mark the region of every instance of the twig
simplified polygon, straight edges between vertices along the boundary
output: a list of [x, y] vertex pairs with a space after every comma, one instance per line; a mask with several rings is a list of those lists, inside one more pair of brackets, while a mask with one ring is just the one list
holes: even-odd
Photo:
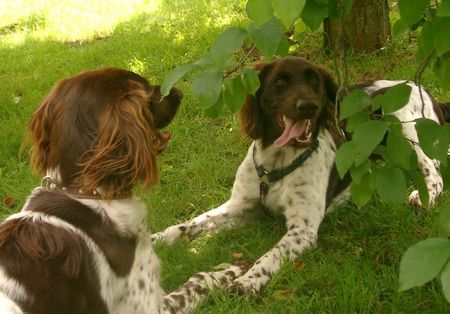
[[424, 111], [425, 104], [423, 96], [421, 81], [421, 78], [424, 71], [429, 64], [430, 61], [435, 52], [436, 48], [433, 48], [428, 54], [424, 60], [422, 61], [417, 70], [414, 76], [414, 81], [419, 90], [420, 97], [422, 104], [421, 112], [423, 117], [425, 116]]

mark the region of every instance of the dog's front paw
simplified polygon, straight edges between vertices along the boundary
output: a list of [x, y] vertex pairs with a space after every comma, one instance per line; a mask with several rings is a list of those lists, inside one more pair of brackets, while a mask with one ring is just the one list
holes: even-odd
[[182, 228], [182, 225], [176, 225], [166, 228], [164, 231], [156, 233], [151, 235], [151, 239], [153, 243], [160, 242], [165, 242], [168, 244], [172, 244], [184, 234], [184, 232], [185, 228]]
[[261, 290], [262, 286], [253, 278], [249, 278], [244, 275], [244, 276], [238, 278], [231, 284], [230, 289], [233, 292], [237, 293], [241, 295], [248, 294], [252, 295], [256, 294]]
[[[423, 209], [424, 207], [420, 198], [418, 190], [414, 190], [409, 196], [409, 204], [413, 206], [418, 208]], [[434, 205], [434, 198], [430, 198], [428, 206], [431, 207]]]

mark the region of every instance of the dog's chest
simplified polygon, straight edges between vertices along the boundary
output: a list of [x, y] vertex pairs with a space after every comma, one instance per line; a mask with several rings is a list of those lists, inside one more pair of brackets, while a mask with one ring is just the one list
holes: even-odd
[[[326, 194], [330, 174], [335, 158], [335, 145], [333, 139], [328, 132], [320, 133], [319, 140], [319, 147], [296, 169], [279, 180], [266, 185], [263, 181], [259, 186], [261, 202], [265, 207], [275, 212], [284, 212], [286, 209], [305, 206], [311, 206], [325, 208]], [[269, 170], [289, 167], [293, 160], [299, 156], [302, 152], [297, 149], [293, 149], [289, 147], [285, 149], [267, 148], [259, 157], [260, 162], [264, 164]], [[267, 191], [261, 191], [262, 188], [267, 188]]]

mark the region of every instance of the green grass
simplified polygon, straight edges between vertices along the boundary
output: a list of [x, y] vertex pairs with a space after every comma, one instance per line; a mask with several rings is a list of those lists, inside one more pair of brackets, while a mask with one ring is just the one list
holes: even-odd
[[[25, 0], [0, 5], [0, 158], [0, 198], [11, 196], [17, 204], [12, 208], [0, 203], [0, 218], [19, 210], [32, 188], [39, 184], [40, 178], [30, 173], [27, 151], [21, 149], [27, 123], [31, 113], [54, 84], [63, 77], [85, 70], [108, 66], [124, 67], [144, 75], [154, 83], [160, 83], [173, 67], [193, 61], [206, 50], [219, 32], [230, 25], [243, 24], [244, 1], [194, 0], [177, 1], [161, 0], [122, 1], [116, 0], [91, 1], [88, 6], [82, 1], [34, 1], [28, 7]], [[434, 225], [437, 213], [448, 201], [443, 198], [436, 208], [427, 212], [417, 211], [407, 206], [392, 209], [375, 201], [360, 210], [350, 205], [328, 216], [321, 227], [317, 248], [300, 257], [296, 263], [286, 263], [267, 288], [257, 297], [231, 295], [219, 291], [213, 293], [197, 312], [202, 313], [443, 313], [449, 310], [438, 282], [432, 282], [419, 289], [398, 293], [398, 273], [399, 261], [406, 248], [421, 239], [434, 234]], [[202, 105], [192, 96], [188, 81], [177, 84], [185, 93], [182, 109], [170, 127], [174, 136], [170, 146], [160, 159], [162, 185], [140, 195], [149, 208], [149, 223], [152, 231], [156, 231], [199, 214], [224, 202], [229, 196], [236, 169], [246, 153], [248, 142], [239, 134], [237, 116], [228, 112], [215, 120], [204, 117]], [[234, 261], [233, 253], [243, 253], [245, 258], [253, 261], [275, 244], [285, 231], [282, 218], [276, 217], [263, 217], [242, 228], [224, 231], [212, 236], [204, 235], [190, 243], [181, 241], [173, 246], [160, 245], [156, 248], [163, 265], [163, 284], [166, 290], [174, 289], [197, 271], [211, 270], [220, 263]], [[348, 60], [350, 81], [372, 78], [412, 78], [416, 67], [414, 63], [415, 41], [415, 36], [391, 43], [381, 51], [367, 55], [351, 55]], [[322, 51], [320, 34], [310, 34], [299, 46], [298, 54], [331, 69], [334, 63]], [[423, 82], [438, 99], [450, 98], [450, 94], [442, 92], [432, 72], [426, 71]]]

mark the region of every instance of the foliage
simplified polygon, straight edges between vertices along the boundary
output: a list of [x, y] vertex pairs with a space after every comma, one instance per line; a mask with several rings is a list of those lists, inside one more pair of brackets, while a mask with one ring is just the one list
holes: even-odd
[[[408, 101], [411, 91], [410, 84], [402, 83], [388, 89], [386, 93], [372, 98], [363, 91], [353, 91], [343, 101], [340, 111], [340, 119], [347, 119], [347, 131], [352, 133], [352, 140], [344, 144], [337, 152], [336, 163], [341, 178], [349, 171], [352, 178], [351, 191], [353, 202], [360, 207], [368, 203], [374, 194], [388, 204], [395, 207], [403, 204], [407, 191], [409, 181], [415, 182], [423, 205], [428, 208], [429, 198], [424, 178], [418, 167], [417, 157], [413, 152], [412, 145], [419, 145], [428, 157], [438, 160], [443, 172], [448, 172], [447, 161], [447, 152], [449, 140], [447, 130], [431, 120], [400, 121], [390, 114], [402, 108]], [[248, 0], [245, 8], [249, 19], [247, 28], [229, 28], [217, 37], [210, 51], [193, 63], [176, 69], [169, 75], [165, 83], [163, 93], [167, 94], [171, 86], [188, 72], [194, 70], [198, 71], [192, 82], [193, 91], [207, 108], [206, 113], [216, 118], [226, 104], [232, 111], [238, 110], [243, 103], [246, 94], [253, 94], [257, 88], [256, 71], [246, 65], [251, 61], [250, 52], [256, 47], [267, 61], [276, 55], [283, 56], [289, 52], [289, 42], [286, 36], [297, 30], [304, 30], [303, 24], [313, 30], [317, 30], [326, 16], [334, 20], [342, 20], [350, 11], [353, 0], [289, 0], [285, 1], [269, 0]], [[450, 38], [447, 33], [450, 28], [450, 0], [443, 0], [430, 6], [430, 0], [409, 1], [399, 0], [398, 5], [401, 17], [394, 26], [394, 36], [399, 37], [410, 30], [421, 28], [416, 58], [419, 65], [414, 81], [419, 85], [424, 68], [431, 64], [435, 74], [439, 77], [444, 88], [450, 88]], [[400, 268], [401, 290], [422, 284], [434, 277], [445, 267], [440, 279], [450, 279], [450, 266], [447, 262], [450, 255], [450, 246], [445, 239], [429, 239], [411, 248], [405, 255]], [[421, 259], [426, 267], [433, 267], [433, 271], [426, 273], [425, 279], [413, 280], [416, 273], [418, 256], [430, 256], [430, 259]], [[402, 124], [414, 124], [419, 139], [418, 143], [411, 142], [402, 135]], [[443, 282], [444, 292], [450, 302], [450, 282]], [[289, 39], [299, 38], [297, 33]], [[435, 254], [441, 250], [448, 253]], [[255, 84], [249, 83], [250, 76]], [[377, 121], [369, 118], [378, 116]], [[429, 261], [437, 261], [433, 266]], [[381, 110], [385, 115], [377, 114]], [[382, 158], [368, 158], [375, 156]]]

